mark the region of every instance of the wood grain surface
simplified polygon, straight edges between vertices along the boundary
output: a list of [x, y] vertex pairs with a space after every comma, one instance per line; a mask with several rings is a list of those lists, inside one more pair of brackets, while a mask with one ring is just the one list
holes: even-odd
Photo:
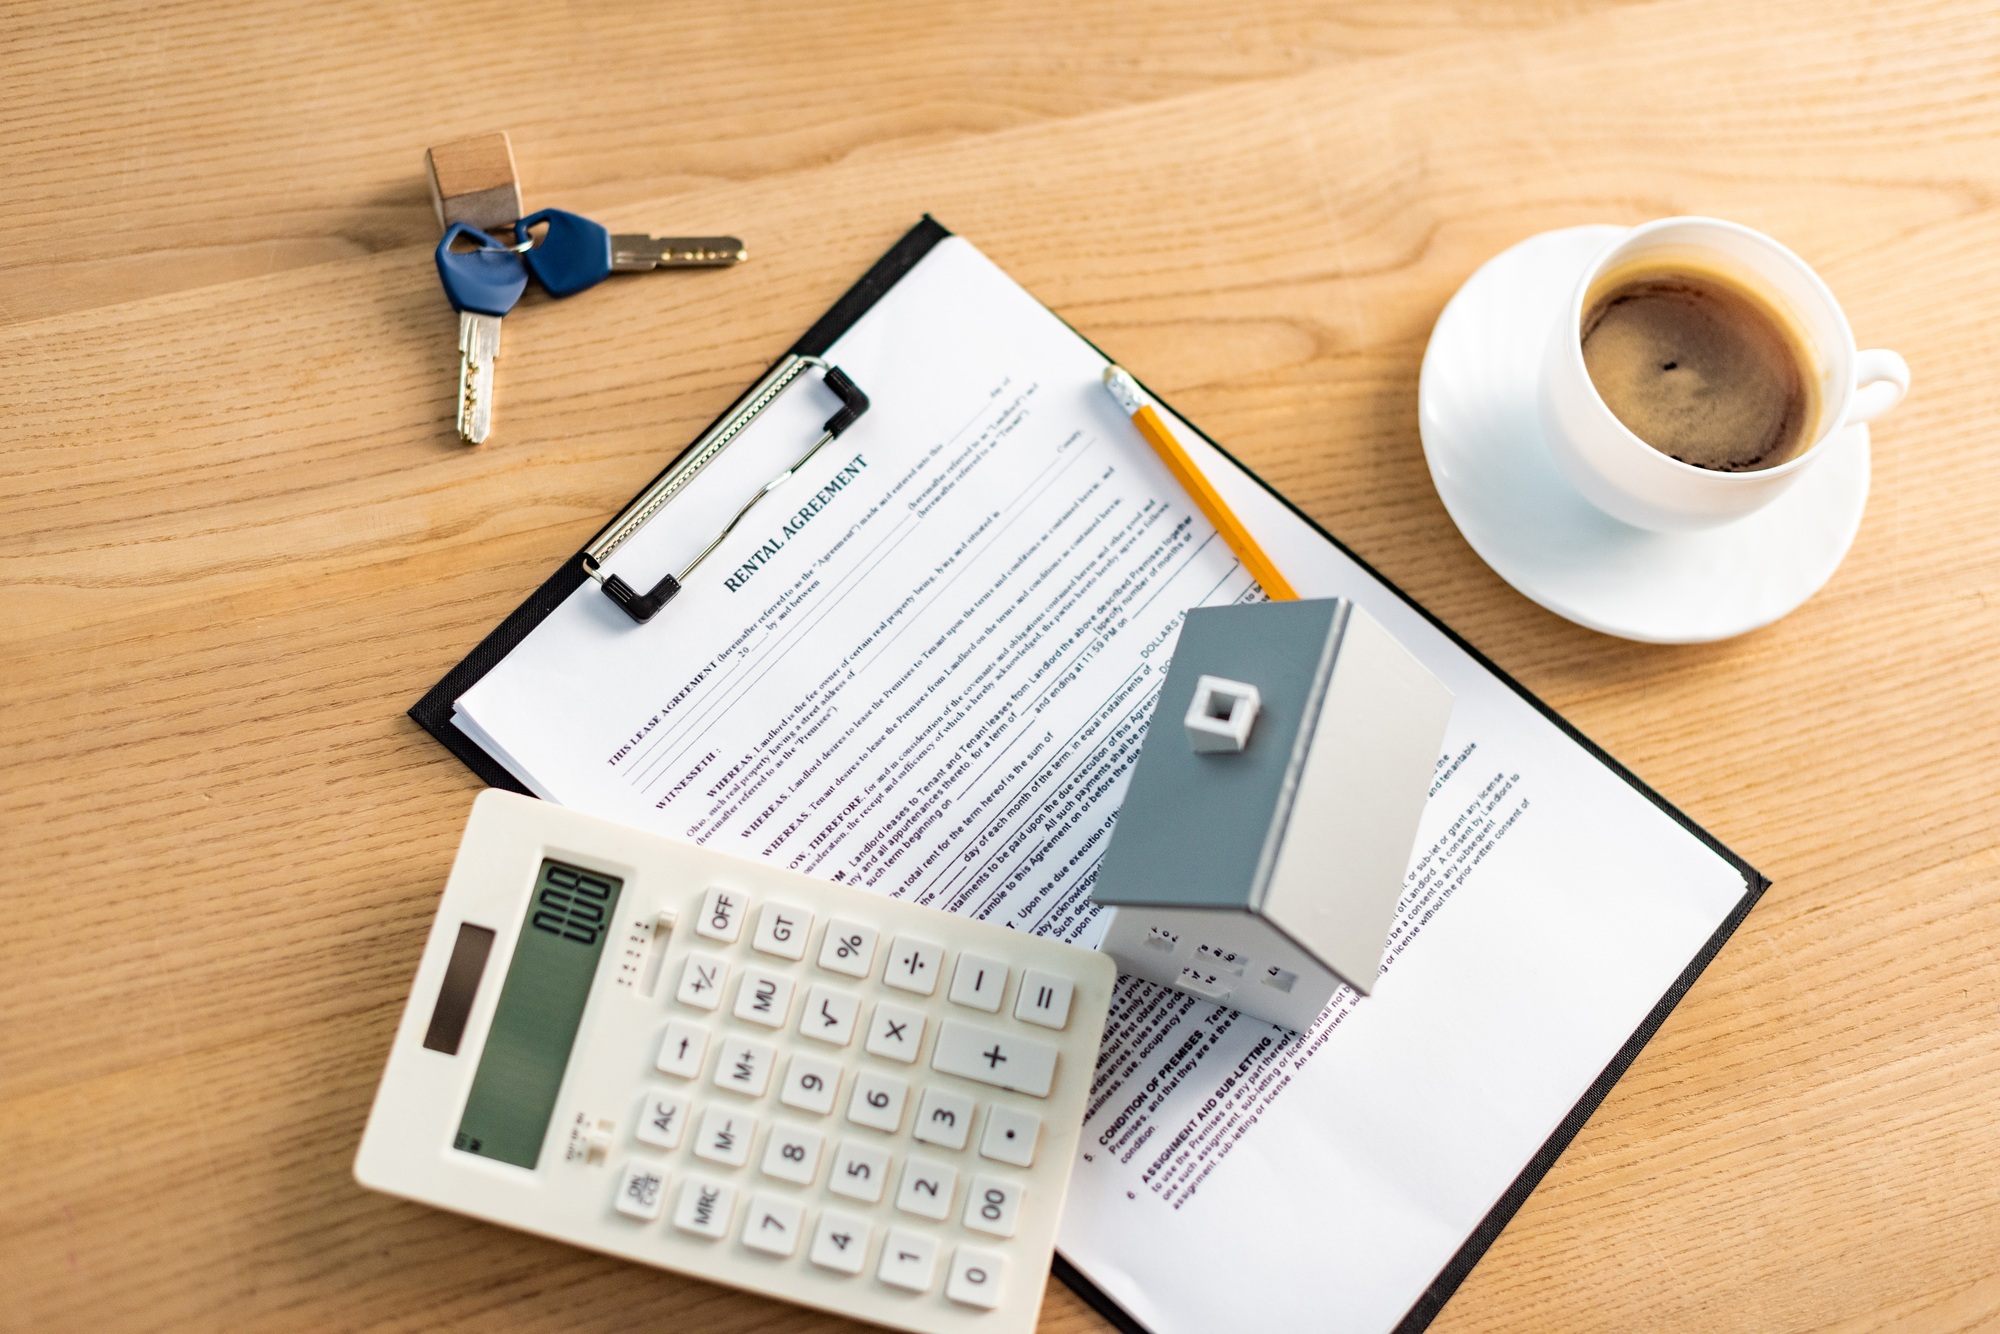
[[[2000, 14], [1982, 3], [1672, 0], [1643, 3], [985, 3], [660, 7], [96, 3], [0, 7], [0, 329], [0, 857], [8, 922], [0, 958], [0, 1328], [28, 1330], [834, 1330], [841, 1322], [362, 1192], [350, 1161], [476, 780], [402, 713], [925, 210], [963, 234], [1351, 545], [1777, 882], [1444, 1311], [1439, 1331], [1954, 1331], [2000, 1327], [2000, 455], [1988, 438], [2000, 413]], [[1483, 259], [1542, 228], [1714, 213], [1771, 231], [1820, 268], [1865, 344], [1904, 352], [1916, 387], [1875, 433], [1874, 496], [1853, 553], [1821, 594], [1774, 627], [1716, 646], [1642, 647], [1575, 628], [1512, 593], [1460, 540], [1427, 480], [1414, 395], [1424, 339], [1447, 297]], [[569, 206], [625, 230], [742, 235], [753, 260], [735, 271], [623, 277], [561, 304], [531, 294], [506, 322], [494, 440], [476, 451], [454, 443], [455, 324], [436, 289], [423, 147], [492, 128], [510, 130], [529, 207]], [[1074, 1334], [1107, 1326], [1052, 1284], [1042, 1328]]]

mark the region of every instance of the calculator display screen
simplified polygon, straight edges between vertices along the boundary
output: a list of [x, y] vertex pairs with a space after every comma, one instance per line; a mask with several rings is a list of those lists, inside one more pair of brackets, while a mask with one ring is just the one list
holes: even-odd
[[453, 1144], [458, 1149], [530, 1169], [536, 1164], [606, 938], [610, 931], [623, 880], [551, 860], [543, 860]]

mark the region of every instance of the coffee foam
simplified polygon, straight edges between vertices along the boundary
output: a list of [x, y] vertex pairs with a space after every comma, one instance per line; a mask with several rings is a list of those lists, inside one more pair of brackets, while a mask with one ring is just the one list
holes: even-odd
[[1816, 440], [1822, 376], [1811, 338], [1780, 302], [1740, 275], [1688, 256], [1649, 254], [1601, 274], [1586, 297], [1582, 337], [1585, 366], [1599, 395], [1619, 420], [1649, 445], [1683, 462], [1716, 471], [1746, 471], [1778, 466], [1801, 453]]

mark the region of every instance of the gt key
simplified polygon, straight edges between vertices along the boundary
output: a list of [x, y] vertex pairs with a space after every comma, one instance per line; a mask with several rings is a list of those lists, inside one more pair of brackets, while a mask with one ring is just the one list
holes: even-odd
[[516, 243], [527, 246], [533, 226], [546, 225], [545, 234], [525, 254], [527, 268], [552, 297], [567, 297], [597, 284], [614, 272], [647, 271], [659, 268], [727, 267], [742, 261], [747, 253], [740, 239], [729, 237], [660, 238], [634, 234], [613, 234], [595, 221], [562, 210], [545, 208], [515, 222]]
[[[516, 305], [527, 284], [527, 271], [519, 253], [465, 223], [454, 223], [446, 232], [435, 252], [436, 265], [447, 297], [460, 316], [459, 345], [461, 352], [457, 428], [464, 441], [477, 445], [487, 439], [491, 429], [495, 361], [499, 350], [502, 317]], [[474, 243], [477, 249], [454, 251], [450, 246], [461, 237]]]

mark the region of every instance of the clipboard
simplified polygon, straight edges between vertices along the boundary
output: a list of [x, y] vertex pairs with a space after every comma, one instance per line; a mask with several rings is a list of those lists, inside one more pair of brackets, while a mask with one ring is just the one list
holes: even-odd
[[[580, 586], [596, 577], [594, 550], [637, 515], [641, 524], [660, 511], [645, 504], [720, 435], [727, 437], [731, 423], [741, 424], [777, 380], [803, 364], [825, 368], [824, 356], [837, 340], [951, 232], [927, 214], [793, 344], [781, 358], [605, 525], [413, 706], [408, 715], [490, 785], [525, 794], [526, 787], [453, 722], [455, 701], [484, 677]], [[1512, 1182], [1394, 1328], [1396, 1334], [1415, 1334], [1428, 1326], [1767, 889], [1770, 881], [1645, 783], [1203, 433], [1224, 458], [1464, 652], [1490, 676], [1534, 709], [1601, 765], [1702, 843], [1743, 877], [1743, 894]], [[1124, 1334], [1152, 1334], [1058, 1251], [1053, 1272]], [[846, 408], [854, 404], [835, 386]]]

